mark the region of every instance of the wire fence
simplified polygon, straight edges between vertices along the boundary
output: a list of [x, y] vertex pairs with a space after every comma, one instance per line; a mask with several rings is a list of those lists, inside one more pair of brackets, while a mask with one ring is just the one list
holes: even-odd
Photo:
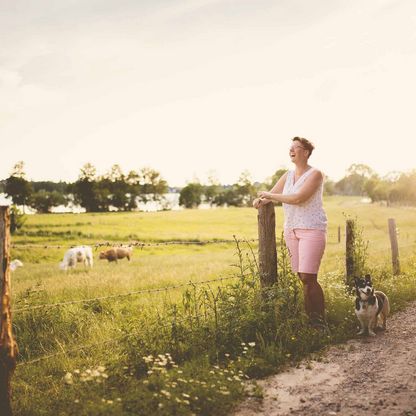
[[[20, 362], [15, 366], [20, 367], [34, 364], [57, 357], [63, 355], [67, 355], [75, 353], [104, 345], [115, 343], [130, 337], [139, 335], [141, 333], [138, 331], [134, 331], [129, 333], [105, 339], [98, 342], [83, 345], [73, 348], [65, 350], [64, 348], [60, 351], [53, 353], [44, 355], [30, 360]], [[158, 325], [158, 329], [170, 327], [174, 324], [181, 323], [186, 321], [190, 318], [203, 318], [203, 315], [193, 315], [191, 316], [187, 316], [181, 319], [178, 319], [173, 322], [170, 322], [166, 324]], [[156, 325], [159, 322], [155, 321], [152, 325]]]
[[[258, 238], [245, 239], [237, 239], [234, 235], [234, 239], [222, 239], [200, 240], [182, 240], [160, 241], [151, 241], [147, 242], [132, 240], [134, 241], [126, 241], [122, 242], [116, 241], [106, 241], [94, 242], [83, 244], [94, 247], [96, 251], [98, 248], [123, 247], [137, 247], [142, 249], [146, 247], [161, 247], [175, 245], [198, 245], [200, 246], [216, 244], [234, 244], [238, 241], [245, 242], [258, 243]], [[23, 243], [15, 243], [11, 244], [11, 249], [27, 249], [31, 248], [48, 249], [67, 249], [76, 247], [79, 244], [45, 244]], [[327, 233], [327, 238], [341, 239], [345, 238], [345, 233], [337, 234]]]
[[[98, 242], [86, 244], [91, 246], [97, 249], [103, 247], [136, 247], [140, 248], [149, 247], [160, 247], [174, 245], [196, 245], [225, 244], [234, 244], [238, 241], [251, 242], [258, 242], [258, 239], [244, 239], [240, 240], [234, 239], [215, 239], [213, 240], [195, 240], [183, 241], [179, 240], [175, 241], [149, 242], [132, 241], [124, 242], [112, 242], [108, 241], [104, 242]], [[21, 249], [30, 248], [41, 248], [46, 249], [53, 248], [57, 249], [70, 248], [77, 246], [73, 244], [64, 245], [44, 244], [12, 244], [11, 248]]]
[[126, 293], [83, 299], [73, 300], [61, 302], [46, 304], [35, 305], [21, 308], [12, 309], [12, 312], [15, 313], [27, 312], [39, 309], [53, 309], [51, 308], [66, 306], [78, 304], [85, 304], [92, 303], [97, 301], [121, 298], [140, 295], [145, 294], [150, 294], [154, 293], [165, 292], [189, 286], [196, 286], [229, 280], [238, 278], [241, 276], [231, 276], [227, 277], [195, 282], [190, 281], [186, 283], [164, 287], [151, 289], [146, 289], [134, 291], [126, 292]]

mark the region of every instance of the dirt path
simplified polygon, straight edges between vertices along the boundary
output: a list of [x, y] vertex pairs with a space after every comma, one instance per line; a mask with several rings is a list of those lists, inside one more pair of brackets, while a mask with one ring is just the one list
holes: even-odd
[[376, 337], [369, 337], [351, 340], [345, 344], [332, 347], [325, 353], [321, 362], [313, 361], [308, 364], [303, 362], [301, 366], [257, 382], [262, 386], [264, 394], [263, 400], [249, 398], [236, 409], [232, 416], [260, 416], [306, 415], [310, 416], [333, 415], [358, 416], [362, 415], [403, 416], [416, 415], [416, 301], [404, 311], [397, 313], [388, 320], [388, 330], [384, 333], [378, 333]]

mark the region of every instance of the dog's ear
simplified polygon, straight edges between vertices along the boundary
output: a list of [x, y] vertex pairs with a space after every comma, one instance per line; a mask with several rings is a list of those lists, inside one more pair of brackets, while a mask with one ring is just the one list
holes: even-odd
[[370, 274], [366, 274], [365, 277], [367, 279], [371, 280], [371, 275]]

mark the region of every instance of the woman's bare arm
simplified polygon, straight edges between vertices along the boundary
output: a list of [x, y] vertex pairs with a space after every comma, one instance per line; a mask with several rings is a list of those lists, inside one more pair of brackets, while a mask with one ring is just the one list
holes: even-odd
[[260, 200], [264, 200], [278, 202], [296, 205], [301, 204], [306, 201], [314, 194], [321, 184], [323, 180], [323, 176], [321, 172], [316, 170], [311, 173], [297, 193], [289, 195], [284, 195], [280, 192], [263, 192], [265, 191], [259, 193]]

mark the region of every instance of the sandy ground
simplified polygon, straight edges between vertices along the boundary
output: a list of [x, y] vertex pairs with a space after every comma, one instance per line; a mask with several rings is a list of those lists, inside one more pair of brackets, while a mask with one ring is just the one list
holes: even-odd
[[322, 361], [305, 361], [297, 368], [292, 368], [284, 372], [257, 382], [263, 388], [264, 398], [260, 399], [249, 397], [231, 415], [236, 416], [259, 416], [306, 415], [310, 416], [333, 415], [357, 416], [362, 415], [405, 416], [416, 415], [416, 301], [405, 310], [396, 314], [387, 320], [387, 332], [378, 332], [376, 337], [366, 337], [352, 340], [344, 344], [332, 347], [322, 356]]

